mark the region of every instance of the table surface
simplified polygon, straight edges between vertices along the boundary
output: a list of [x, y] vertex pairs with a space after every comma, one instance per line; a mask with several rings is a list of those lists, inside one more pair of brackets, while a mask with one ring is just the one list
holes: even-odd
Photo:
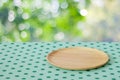
[[[120, 80], [120, 42], [80, 42], [31, 42], [23, 43], [18, 42], [14, 43], [0, 43], [0, 80]], [[110, 61], [104, 66], [91, 70], [82, 71], [78, 70], [79, 71], [70, 70], [66, 70], [58, 68], [52, 65], [47, 62], [46, 57], [49, 53], [60, 48], [70, 47], [74, 47], [72, 46], [82, 46], [96, 48], [105, 52], [109, 55], [110, 59]]]

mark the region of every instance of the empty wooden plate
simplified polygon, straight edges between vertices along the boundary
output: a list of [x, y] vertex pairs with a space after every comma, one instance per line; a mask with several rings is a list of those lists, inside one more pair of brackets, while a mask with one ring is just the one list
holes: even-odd
[[75, 47], [71, 48], [65, 48], [54, 51], [49, 54], [48, 54], [47, 58], [48, 62], [49, 62], [55, 66], [66, 69], [73, 70], [86, 70], [96, 68], [101, 66], [105, 64], [109, 59], [108, 55], [102, 51], [92, 48], [80, 47]]

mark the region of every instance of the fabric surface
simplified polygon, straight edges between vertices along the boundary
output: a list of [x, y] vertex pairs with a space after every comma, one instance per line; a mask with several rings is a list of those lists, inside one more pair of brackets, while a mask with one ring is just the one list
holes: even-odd
[[[120, 80], [120, 43], [118, 42], [78, 42], [33, 42], [21, 43], [17, 42], [13, 43], [3, 42], [5, 43], [0, 43], [0, 80]], [[70, 70], [66, 70], [59, 68], [56, 67], [47, 62], [46, 57], [49, 53], [60, 48], [70, 47], [74, 47], [72, 46], [79, 46], [90, 47], [95, 48], [101, 50], [105, 52], [109, 55], [110, 61], [105, 65], [99, 68], [98, 68], [91, 70], [82, 71], [78, 70], [79, 71]]]

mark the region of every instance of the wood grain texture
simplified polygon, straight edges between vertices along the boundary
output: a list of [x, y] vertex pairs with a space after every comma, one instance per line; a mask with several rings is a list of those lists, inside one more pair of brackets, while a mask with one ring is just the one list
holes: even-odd
[[96, 49], [84, 47], [73, 47], [71, 48], [65, 48], [54, 51], [50, 53], [47, 57], [48, 63], [49, 61], [52, 65], [62, 68], [72, 70], [86, 70], [96, 68], [101, 66], [108, 62], [109, 58], [107, 54], [102, 51]]

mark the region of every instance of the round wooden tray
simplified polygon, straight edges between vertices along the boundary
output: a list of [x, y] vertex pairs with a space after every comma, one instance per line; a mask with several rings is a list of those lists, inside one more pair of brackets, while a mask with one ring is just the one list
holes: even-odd
[[101, 66], [105, 64], [109, 59], [108, 55], [102, 51], [92, 48], [80, 47], [75, 47], [71, 48], [65, 48], [54, 51], [49, 54], [48, 54], [47, 58], [48, 62], [49, 62], [53, 65], [61, 68], [72, 70], [86, 70], [96, 68]]

